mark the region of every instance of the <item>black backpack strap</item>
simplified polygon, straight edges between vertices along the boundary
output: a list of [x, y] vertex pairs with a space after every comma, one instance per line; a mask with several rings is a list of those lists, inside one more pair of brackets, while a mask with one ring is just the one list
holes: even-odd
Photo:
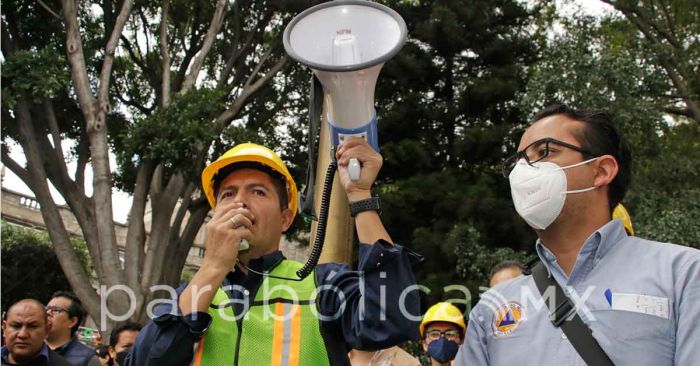
[[[599, 366], [614, 365], [614, 364], [592, 335], [591, 329], [587, 326], [576, 312], [575, 307], [571, 300], [566, 296], [561, 288], [554, 278], [550, 277], [547, 269], [541, 261], [533, 266], [531, 270], [533, 277], [539, 291], [549, 310], [549, 317], [555, 327], [560, 327], [574, 348], [588, 366]], [[545, 292], [551, 286], [555, 289], [553, 307], [552, 309], [552, 302], [545, 298]]]

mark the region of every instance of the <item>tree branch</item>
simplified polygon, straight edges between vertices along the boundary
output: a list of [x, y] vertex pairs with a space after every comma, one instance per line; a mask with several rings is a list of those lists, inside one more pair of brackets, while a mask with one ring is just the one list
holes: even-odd
[[144, 221], [145, 209], [148, 197], [149, 185], [154, 169], [153, 163], [149, 161], [144, 161], [139, 165], [136, 181], [134, 187], [133, 203], [128, 218], [128, 228], [126, 240], [125, 257], [125, 276], [130, 287], [135, 288], [140, 285], [140, 265], [142, 264], [144, 253], [144, 246], [146, 239], [145, 225]]
[[666, 113], [676, 115], [683, 116], [691, 118], [693, 118], [693, 113], [687, 108], [683, 109], [674, 107], [666, 107], [664, 110]]
[[196, 185], [191, 182], [185, 187], [184, 192], [181, 196], [183, 198], [176, 212], [174, 220], [173, 220], [170, 232], [170, 241], [172, 242], [178, 240], [180, 236], [180, 232], [181, 228], [185, 215], [188, 211], [188, 207], [192, 200], [192, 195]]
[[170, 59], [167, 38], [168, 17], [170, 1], [168, 0], [163, 0], [161, 13], [160, 36], [160, 49], [162, 60], [162, 91], [161, 106], [165, 107], [169, 106], [171, 89], [170, 84]]
[[98, 315], [100, 308], [97, 295], [90, 285], [89, 279], [71, 245], [70, 240], [59, 211], [51, 196], [46, 175], [38, 147], [34, 142], [36, 138], [28, 106], [21, 97], [17, 102], [16, 112], [19, 130], [19, 138], [27, 159], [27, 171], [29, 178], [32, 182], [31, 187], [36, 196], [37, 200], [40, 204], [42, 216], [58, 259], [65, 274], [74, 291], [80, 298], [84, 305], [95, 319], [99, 319]]
[[80, 33], [80, 28], [77, 17], [77, 11], [74, 0], [62, 0], [64, 20], [66, 27], [67, 38], [66, 47], [71, 68], [71, 75], [81, 109], [89, 128], [95, 117], [97, 107], [95, 99], [92, 93], [86, 66]]
[[5, 21], [2, 21], [0, 26], [1, 42], [1, 46], [2, 52], [6, 60], [12, 56], [16, 52], [17, 48], [15, 43], [13, 37], [11, 37]]
[[642, 9], [638, 7], [628, 7], [618, 1], [608, 0], [602, 0], [602, 1], [611, 5], [620, 11], [629, 19], [633, 17], [637, 18], [638, 22], [644, 23], [648, 29], [648, 26], [652, 28], [665, 39], [675, 48], [679, 50], [683, 48], [682, 47], [674, 35], [674, 34], [664, 29], [657, 23], [653, 21], [648, 17], [644, 13]]
[[[79, 190], [74, 181], [70, 178], [63, 154], [58, 152], [46, 136], [40, 134], [34, 136], [32, 143], [36, 145], [36, 149], [40, 152], [44, 169], [44, 173], [54, 186], [65, 199], [82, 230], [84, 238], [93, 262], [98, 273], [101, 273], [99, 250], [98, 237], [92, 222], [94, 215], [91, 204], [91, 199], [85, 196], [83, 192]], [[55, 122], [49, 121], [53, 118], [55, 121], [55, 115], [53, 115], [53, 109], [45, 106], [51, 102], [45, 101], [42, 111], [34, 112], [49, 119], [48, 126]], [[60, 139], [58, 143], [60, 147]]]
[[[691, 94], [687, 88], [685, 83], [677, 70], [677, 66], [672, 61], [672, 56], [658, 51], [655, 54], [661, 65], [666, 71], [674, 86], [687, 106], [687, 108], [692, 114], [691, 118], [700, 123], [700, 109], [693, 99]], [[641, 18], [632, 10], [621, 5], [617, 2], [610, 0], [601, 0], [604, 2], [612, 5], [623, 13], [642, 33], [652, 44], [658, 45], [662, 45], [653, 33], [648, 23]]]
[[144, 59], [140, 56], [140, 50], [138, 54], [134, 51], [132, 43], [123, 35], [121, 35], [121, 39], [122, 43], [126, 46], [127, 53], [128, 53], [132, 61], [136, 64], [145, 72], [148, 68], [145, 63]]
[[27, 170], [19, 165], [15, 160], [11, 158], [7, 152], [7, 148], [3, 147], [0, 151], [1, 155], [1, 160], [4, 166], [8, 167], [13, 173], [19, 177], [21, 181], [27, 185], [33, 192], [33, 185], [31, 179]]
[[225, 0], [218, 0], [215, 11], [210, 26], [208, 30], [201, 50], [195, 59], [190, 72], [186, 77], [181, 88], [180, 93], [183, 94], [189, 91], [194, 85], [198, 76], [204, 61], [210, 50], [216, 36], [221, 28], [227, 1]]
[[659, 5], [661, 6], [664, 16], [664, 18], [668, 27], [670, 33], [673, 38], [674, 39], [678, 39], [677, 38], [675, 30], [675, 26], [669, 12], [668, 13], [668, 8], [663, 4]]
[[272, 51], [272, 47], [270, 47], [262, 57], [251, 72], [249, 76], [244, 85], [244, 89], [249, 87], [259, 72], [262, 66], [270, 57]]
[[77, 151], [78, 155], [76, 167], [75, 172], [75, 180], [77, 188], [83, 196], [85, 194], [84, 188], [85, 184], [84, 178], [85, 174], [85, 170], [89, 157], [89, 139], [85, 133], [81, 133], [78, 143]]
[[240, 111], [247, 101], [247, 99], [259, 89], [263, 85], [271, 79], [285, 64], [287, 60], [287, 56], [283, 56], [265, 75], [244, 89], [229, 108], [217, 117], [217, 123], [224, 126], [231, 122]]
[[176, 74], [175, 82], [173, 84], [173, 90], [180, 90], [182, 84], [185, 79], [191, 61], [197, 53], [202, 45], [197, 42], [196, 31], [196, 23], [193, 19], [190, 29], [190, 41], [187, 45], [185, 34], [183, 34], [180, 40], [182, 44], [182, 49], [185, 49], [185, 54]]
[[125, 0], [115, 22], [114, 29], [106, 46], [104, 58], [100, 75], [100, 79], [98, 95], [98, 101], [99, 107], [102, 113], [108, 113], [112, 110], [109, 105], [108, 94], [109, 86], [115, 51], [120, 39], [125, 24], [131, 11], [132, 4], [132, 0]]
[[49, 7], [42, 1], [41, 0], [37, 0], [37, 1], [40, 5], [42, 7], [50, 13], [51, 15], [60, 20], [61, 18], [60, 16]]
[[162, 274], [163, 283], [174, 286], [179, 282], [181, 270], [184, 266], [191, 247], [198, 232], [205, 220], [210, 209], [208, 202], [205, 200], [196, 200], [200, 203], [190, 206], [190, 216], [180, 238], [170, 244], [172, 255], [172, 260]]
[[[218, 83], [216, 87], [222, 88], [226, 83], [230, 75], [237, 60], [239, 60], [241, 55], [245, 54], [250, 47], [257, 32], [269, 22], [273, 14], [271, 13], [265, 15], [247, 35], [246, 39], [242, 46], [238, 45], [238, 38], [236, 38], [236, 47], [227, 60]], [[236, 34], [243, 31], [241, 26]]]
[[46, 117], [48, 121], [48, 126], [52, 137], [54, 148], [56, 154], [56, 158], [60, 161], [65, 162], [65, 157], [62, 148], [59, 130], [58, 123], [52, 103], [48, 99], [44, 98], [43, 103], [44, 112]]
[[150, 51], [150, 46], [149, 39], [150, 39], [148, 26], [149, 26], [148, 20], [145, 15], [141, 8], [140, 10], [139, 8], [138, 14], [141, 20], [144, 32], [146, 45], [145, 50], [146, 50], [145, 59], [148, 60], [148, 55]]
[[[152, 211], [151, 234], [149, 240], [149, 244], [144, 263], [143, 270], [143, 275], [141, 281], [142, 286], [153, 284], [160, 279], [165, 266], [163, 265], [169, 244], [169, 232], [174, 229], [171, 224], [172, 213], [179, 198], [184, 185], [184, 180], [182, 174], [178, 173], [174, 173], [170, 178], [167, 187], [163, 188], [162, 185], [151, 185], [151, 203], [152, 207], [159, 207], [158, 211]], [[178, 192], [178, 194], [172, 194], [172, 192]]]

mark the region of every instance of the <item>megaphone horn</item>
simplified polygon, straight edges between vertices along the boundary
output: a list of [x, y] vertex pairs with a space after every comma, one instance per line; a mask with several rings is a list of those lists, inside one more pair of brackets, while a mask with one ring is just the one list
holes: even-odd
[[[398, 52], [405, 42], [407, 34], [405, 22], [397, 12], [383, 5], [363, 0], [340, 0], [320, 4], [306, 10], [293, 19], [285, 30], [283, 41], [285, 49], [292, 58], [310, 67], [323, 86], [326, 121], [330, 125], [331, 141], [334, 147], [348, 138], [355, 136], [365, 138], [378, 152], [377, 129], [377, 119], [374, 107], [374, 91], [378, 75], [384, 63]], [[355, 174], [359, 177], [359, 170]]]

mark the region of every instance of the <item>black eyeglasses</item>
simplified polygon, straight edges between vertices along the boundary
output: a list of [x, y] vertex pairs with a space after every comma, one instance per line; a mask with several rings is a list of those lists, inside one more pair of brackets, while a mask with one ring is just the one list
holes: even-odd
[[433, 341], [438, 339], [444, 337], [448, 340], [452, 341], [456, 341], [460, 339], [461, 333], [459, 330], [453, 329], [442, 331], [435, 329], [426, 332], [425, 336], [427, 340]]
[[520, 159], [525, 159], [526, 162], [531, 165], [548, 157], [551, 151], [551, 145], [556, 145], [568, 148], [581, 153], [585, 156], [593, 157], [596, 155], [580, 147], [558, 140], [551, 138], [545, 138], [534, 142], [522, 150], [504, 160], [502, 167], [502, 173], [504, 177], [508, 177], [515, 166]]
[[45, 309], [48, 314], [53, 314], [57, 313], [64, 312], [68, 313], [68, 310], [58, 306], [46, 306]]

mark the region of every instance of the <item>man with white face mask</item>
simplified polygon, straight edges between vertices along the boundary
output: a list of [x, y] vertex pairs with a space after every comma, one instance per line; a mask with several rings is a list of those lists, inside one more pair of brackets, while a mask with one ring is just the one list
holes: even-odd
[[[561, 104], [540, 111], [523, 135], [516, 154], [504, 163], [504, 175], [509, 179], [513, 201], [517, 212], [538, 234], [536, 250], [547, 277], [553, 279], [575, 306], [562, 317], [565, 323], [579, 318], [589, 338], [611, 362], [605, 364], [626, 365], [696, 365], [695, 353], [700, 343], [700, 328], [696, 325], [700, 315], [700, 251], [692, 248], [654, 242], [627, 235], [620, 219], [611, 220], [611, 211], [623, 198], [631, 177], [631, 159], [629, 147], [606, 113], [577, 111]], [[525, 275], [495, 287], [483, 295], [471, 312], [466, 339], [457, 356], [455, 365], [586, 365], [580, 353], [580, 331], [571, 339], [554, 320], [543, 300], [558, 303], [554, 291], [541, 294], [532, 275]]]

